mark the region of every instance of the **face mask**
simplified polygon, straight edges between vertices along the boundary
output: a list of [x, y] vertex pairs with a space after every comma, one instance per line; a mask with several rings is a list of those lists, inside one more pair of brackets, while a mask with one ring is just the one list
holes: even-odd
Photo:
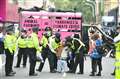
[[48, 31], [46, 32], [48, 36], [51, 36], [52, 35], [51, 31]]
[[55, 42], [58, 43], [60, 42], [60, 39], [56, 38], [55, 37]]

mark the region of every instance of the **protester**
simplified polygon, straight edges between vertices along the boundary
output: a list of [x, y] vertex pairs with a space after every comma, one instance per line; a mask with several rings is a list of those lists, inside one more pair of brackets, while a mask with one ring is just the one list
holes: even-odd
[[[92, 71], [90, 75], [91, 76], [96, 76], [94, 75], [98, 76], [101, 76], [102, 66], [102, 56], [101, 47], [99, 46], [102, 46], [102, 41], [99, 36], [99, 34], [94, 34], [91, 38], [93, 41], [93, 49], [90, 54], [90, 55], [92, 62]], [[99, 69], [99, 70], [97, 74], [94, 73], [97, 72], [96, 68], [97, 70], [97, 65]]]

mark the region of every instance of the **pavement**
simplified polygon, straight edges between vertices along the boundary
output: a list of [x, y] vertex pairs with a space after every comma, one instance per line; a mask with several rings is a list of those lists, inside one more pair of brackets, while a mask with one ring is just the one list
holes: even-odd
[[[91, 62], [90, 57], [87, 57], [84, 64], [85, 64], [84, 70], [84, 74], [83, 75], [75, 74], [71, 74], [70, 73], [68, 74], [67, 72], [66, 76], [63, 76], [63, 73], [49, 73], [49, 65], [47, 59], [45, 64], [42, 72], [37, 72], [38, 74], [38, 76], [34, 76], [32, 77], [28, 75], [29, 67], [29, 58], [28, 60], [27, 67], [25, 68], [22, 67], [22, 64], [20, 68], [13, 68], [15, 72], [16, 70], [16, 75], [12, 77], [7, 77], [6, 78], [5, 73], [4, 64], [1, 69], [0, 67], [0, 79], [114, 79], [114, 76], [109, 75], [113, 72], [114, 68], [114, 60], [113, 58], [109, 58], [103, 57], [102, 61], [103, 67], [102, 76], [100, 77], [95, 76], [93, 77], [89, 76], [89, 75], [91, 71]], [[5, 56], [2, 56], [2, 62], [6, 61], [5, 60]], [[14, 67], [16, 63], [16, 56], [14, 59]], [[36, 68], [39, 66], [40, 62], [37, 62]], [[78, 67], [76, 72], [80, 71], [79, 70]]]

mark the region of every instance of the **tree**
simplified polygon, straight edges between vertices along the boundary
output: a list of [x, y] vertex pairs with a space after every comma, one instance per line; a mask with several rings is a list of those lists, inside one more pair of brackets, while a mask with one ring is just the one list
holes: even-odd
[[86, 4], [85, 0], [49, 0], [53, 2], [54, 2], [56, 9], [59, 9], [67, 11], [69, 10], [74, 11], [74, 8], [76, 8], [76, 12], [81, 12], [82, 14], [84, 23], [90, 23], [93, 19], [92, 12], [92, 8], [91, 7], [86, 5], [85, 2]]

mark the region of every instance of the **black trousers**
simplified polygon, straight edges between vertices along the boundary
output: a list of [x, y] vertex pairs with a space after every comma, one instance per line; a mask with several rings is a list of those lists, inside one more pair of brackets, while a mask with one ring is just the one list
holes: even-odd
[[29, 75], [33, 75], [35, 72], [36, 60], [36, 49], [34, 48], [27, 48], [27, 50], [29, 57], [30, 67], [29, 71]]
[[0, 54], [3, 54], [4, 52], [4, 43], [0, 41]]
[[93, 58], [92, 59], [92, 73], [97, 72], [97, 65], [99, 70], [98, 72], [101, 73], [102, 69], [102, 58], [97, 59]]
[[20, 67], [21, 60], [23, 56], [23, 66], [26, 66], [27, 58], [27, 48], [19, 48], [18, 54], [17, 57], [18, 57], [17, 61], [17, 65], [15, 66]]
[[5, 51], [6, 57], [5, 70], [5, 74], [7, 75], [9, 74], [14, 70], [12, 69], [13, 63], [14, 54], [11, 54], [9, 50], [7, 49]]
[[42, 71], [44, 65], [46, 58], [48, 58], [50, 69], [50, 71], [53, 71], [54, 69], [54, 58], [53, 54], [49, 48], [43, 48], [42, 50], [42, 54], [41, 54], [43, 58], [44, 62], [44, 63], [40, 63], [40, 65], [38, 69], [40, 71]]
[[76, 70], [76, 69], [79, 63], [79, 71], [80, 73], [84, 73], [84, 57], [82, 52], [79, 53], [75, 54], [75, 60], [74, 65], [72, 70], [75, 74]]
[[74, 61], [75, 53], [72, 53], [72, 54], [71, 58], [68, 53], [67, 61], [67, 65], [69, 69], [69, 71], [72, 71], [74, 65]]
[[53, 58], [54, 62], [54, 69], [58, 70], [57, 69], [57, 61], [58, 61], [57, 57], [55, 53], [53, 53], [54, 59]]

